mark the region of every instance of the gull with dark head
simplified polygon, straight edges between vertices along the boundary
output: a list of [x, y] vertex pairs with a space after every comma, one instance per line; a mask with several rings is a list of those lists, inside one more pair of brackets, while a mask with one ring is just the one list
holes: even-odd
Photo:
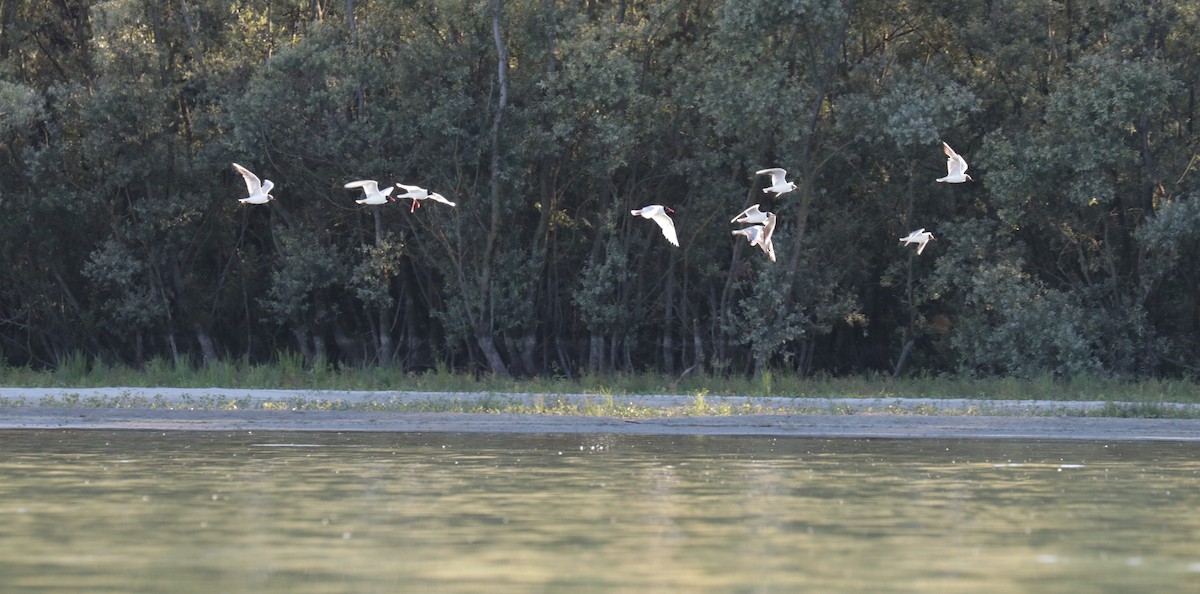
[[245, 198], [240, 198], [239, 201], [248, 204], [265, 204], [275, 198], [269, 194], [274, 185], [272, 181], [268, 180], [264, 180], [260, 182], [259, 178], [252, 172], [236, 163], [231, 164], [242, 176], [246, 183], [249, 195]]
[[379, 190], [376, 180], [360, 180], [345, 184], [344, 187], [348, 189], [355, 188], [362, 188], [364, 192], [364, 197], [356, 200], [356, 204], [379, 205], [386, 204], [389, 194], [395, 189], [390, 185], [382, 191]]
[[781, 168], [769, 168], [756, 171], [757, 175], [771, 175], [771, 186], [763, 189], [763, 193], [774, 193], [778, 195], [792, 191], [797, 188], [796, 184], [791, 182], [786, 182], [786, 171]]
[[441, 195], [418, 186], [408, 185], [397, 183], [396, 186], [405, 190], [405, 192], [391, 199], [394, 201], [403, 198], [409, 198], [413, 201], [410, 209], [410, 213], [414, 211], [416, 207], [420, 206], [420, 201], [429, 199], [446, 204], [452, 207], [457, 205]]
[[631, 210], [631, 214], [637, 216], [652, 220], [659, 225], [665, 238], [673, 245], [680, 246], [673, 222], [668, 213], [673, 213], [673, 210], [662, 205], [647, 205], [641, 209]]
[[968, 165], [963, 157], [956, 153], [947, 143], [943, 142], [944, 152], [948, 158], [947, 164], [948, 172], [947, 176], [936, 179], [937, 182], [948, 183], [963, 183], [967, 181], [974, 181], [967, 173]]
[[918, 245], [916, 254], [920, 255], [927, 244], [931, 240], [937, 240], [933, 236], [931, 232], [927, 232], [923, 227], [914, 231], [907, 236], [899, 239], [901, 243], [910, 244], [915, 243]]

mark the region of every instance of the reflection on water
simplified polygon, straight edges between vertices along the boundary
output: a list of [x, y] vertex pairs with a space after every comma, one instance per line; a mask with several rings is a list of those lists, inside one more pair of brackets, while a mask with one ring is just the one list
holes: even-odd
[[1200, 583], [1200, 448], [1196, 444], [1035, 442], [987, 440], [827, 440], [787, 438], [454, 434], [386, 434], [0, 431], [0, 591], [390, 592], [405, 591], [474, 592], [680, 591], [743, 592], [1073, 592], [1186, 591]]

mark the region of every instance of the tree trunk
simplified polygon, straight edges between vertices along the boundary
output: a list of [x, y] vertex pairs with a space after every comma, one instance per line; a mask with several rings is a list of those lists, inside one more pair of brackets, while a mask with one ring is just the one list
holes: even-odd
[[498, 92], [498, 101], [490, 132], [491, 149], [489, 189], [490, 215], [484, 251], [481, 258], [479, 281], [479, 314], [476, 318], [475, 336], [476, 344], [483, 353], [490, 370], [493, 374], [504, 376], [510, 375], [496, 347], [491, 329], [492, 309], [492, 279], [496, 244], [501, 224], [500, 185], [500, 132], [502, 119], [507, 103], [508, 93], [507, 64], [508, 58], [500, 27], [500, 20], [503, 8], [501, 0], [493, 0], [492, 29], [497, 56]]
[[674, 364], [674, 337], [672, 329], [674, 319], [673, 312], [676, 289], [674, 279], [675, 258], [672, 252], [664, 278], [665, 286], [663, 300], [664, 304], [663, 317], [663, 325], [661, 339], [662, 371], [668, 374], [673, 374], [675, 369]]
[[313, 360], [309, 369], [317, 369], [325, 367], [328, 362], [328, 358], [325, 338], [320, 334], [315, 334], [312, 336], [313, 346]]
[[914, 344], [914, 340], [910, 337], [905, 342], [892, 374], [893, 379], [899, 378], [903, 371], [909, 357], [912, 348]]
[[522, 338], [520, 348], [520, 360], [525, 374], [531, 376], [537, 374], [538, 368], [534, 359], [537, 341], [536, 326], [532, 325], [526, 330]]
[[215, 364], [219, 361], [211, 336], [200, 322], [193, 322], [193, 330], [201, 350], [203, 365], [208, 366]]
[[362, 358], [360, 355], [361, 350], [356, 342], [348, 336], [340, 323], [335, 320], [332, 330], [334, 342], [340, 353], [339, 360], [344, 364], [349, 362], [362, 363]]
[[378, 330], [377, 341], [377, 353], [378, 363], [385, 366], [392, 364], [392, 355], [395, 349], [389, 326], [389, 319], [388, 310], [381, 305], [378, 306], [377, 319]]
[[11, 29], [16, 17], [18, 0], [0, 0], [0, 61], [6, 61], [11, 53], [14, 35]]
[[197, 63], [201, 76], [206, 77], [206, 68], [196, 31], [190, 11], [185, 0], [180, 0], [180, 7], [184, 22], [188, 32], [189, 44], [190, 48]]
[[[350, 39], [353, 46], [357, 48], [358, 39], [356, 18], [354, 14], [354, 0], [346, 0], [346, 16], [349, 28]], [[355, 90], [355, 114], [358, 119], [362, 119], [365, 111], [365, 92], [363, 84], [360, 81]]]
[[308, 337], [308, 333], [306, 329], [298, 327], [293, 327], [292, 332], [294, 337], [300, 350], [304, 360], [304, 368], [311, 369], [314, 363], [314, 356], [312, 350], [309, 345]]
[[589, 339], [589, 350], [588, 365], [589, 371], [593, 374], [600, 374], [605, 370], [604, 357], [605, 352], [603, 335], [597, 331], [593, 330], [590, 334]]
[[493, 374], [501, 376], [508, 376], [509, 372], [495, 344], [494, 336], [488, 332], [483, 334], [476, 334], [476, 342], [483, 354], [489, 369]]
[[[391, 334], [392, 324], [389, 309], [383, 303], [376, 303], [375, 308], [375, 337], [376, 355], [378, 364], [385, 366], [391, 364], [395, 347]], [[384, 238], [383, 218], [380, 205], [371, 206], [374, 224], [374, 243], [377, 248], [382, 246]], [[376, 280], [382, 284], [390, 284], [386, 274]]]

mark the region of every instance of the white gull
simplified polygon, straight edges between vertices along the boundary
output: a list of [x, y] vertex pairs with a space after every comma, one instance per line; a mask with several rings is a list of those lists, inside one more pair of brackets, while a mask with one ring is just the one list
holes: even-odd
[[665, 238], [672, 244], [678, 247], [679, 244], [673, 222], [668, 214], [675, 211], [662, 205], [647, 205], [641, 209], [631, 210], [631, 214], [655, 221], [660, 227]]
[[250, 204], [265, 204], [275, 198], [269, 194], [274, 185], [272, 181], [268, 180], [264, 180], [260, 182], [259, 178], [252, 172], [236, 163], [232, 163], [233, 167], [240, 173], [246, 182], [249, 195], [245, 198], [240, 198], [239, 202]]

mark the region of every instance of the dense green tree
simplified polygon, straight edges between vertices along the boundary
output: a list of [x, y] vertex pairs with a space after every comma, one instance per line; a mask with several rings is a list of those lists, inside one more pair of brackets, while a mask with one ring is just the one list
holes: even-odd
[[[1200, 366], [1200, 276], [1191, 257], [1200, 247], [1200, 181], [1196, 123], [1200, 62], [1200, 11], [1188, 3], [1051, 2], [741, 1], [416, 0], [409, 2], [294, 0], [0, 0], [0, 295], [0, 354], [7, 363], [52, 366], [76, 352], [104, 362], [263, 360], [297, 350], [309, 365], [446, 365], [473, 372], [528, 375], [651, 370], [666, 373], [944, 373], [1146, 376], [1196, 372]], [[358, 206], [344, 184], [360, 178], [422, 185], [458, 204]], [[755, 202], [779, 214], [774, 263], [730, 233], [729, 217]], [[263, 207], [238, 204], [243, 187], [232, 161], [276, 182], [275, 201]], [[654, 225], [628, 213], [649, 203], [673, 207], [681, 247], [667, 245]], [[944, 171], [943, 141], [967, 157], [975, 183], [934, 184]], [[757, 169], [784, 166], [798, 189], [780, 196], [764, 195]], [[938, 238], [919, 256], [896, 240], [919, 226]]]

